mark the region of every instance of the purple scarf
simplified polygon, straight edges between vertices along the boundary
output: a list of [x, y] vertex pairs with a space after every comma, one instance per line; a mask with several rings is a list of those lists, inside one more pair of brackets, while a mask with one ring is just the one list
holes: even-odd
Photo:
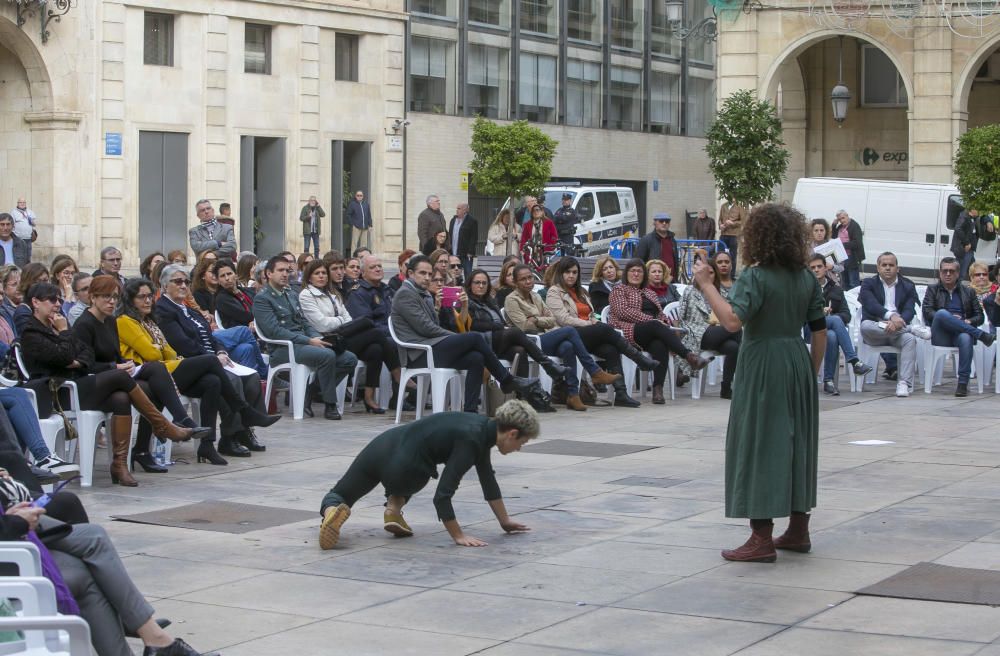
[[36, 545], [40, 553], [43, 575], [51, 581], [55, 589], [58, 612], [67, 615], [81, 615], [81, 611], [64, 580], [50, 552], [33, 531], [29, 531], [26, 538]]

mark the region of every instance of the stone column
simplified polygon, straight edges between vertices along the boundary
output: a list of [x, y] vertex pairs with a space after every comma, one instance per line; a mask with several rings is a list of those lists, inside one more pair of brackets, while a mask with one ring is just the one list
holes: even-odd
[[[252, 212], [252, 208], [239, 207], [239, 146], [237, 142], [234, 159], [229, 158], [227, 124], [227, 79], [229, 27], [229, 17], [211, 14], [207, 16], [205, 95], [205, 181], [204, 197], [212, 200], [217, 208], [219, 202], [228, 200], [232, 203], [234, 216], [241, 217], [243, 212]], [[193, 202], [203, 196], [198, 192], [192, 201], [191, 214], [194, 215]], [[234, 184], [229, 185], [229, 171], [233, 171]], [[239, 221], [234, 228], [239, 244]]]
[[[299, 189], [289, 188], [287, 203], [290, 207], [286, 228], [286, 243], [302, 245], [302, 224], [298, 219], [300, 210], [311, 195], [322, 199], [320, 175], [321, 136], [320, 129], [320, 29], [313, 25], [303, 25], [300, 30], [299, 99], [299, 142], [298, 171]], [[326, 252], [334, 227], [332, 223], [334, 213], [330, 207], [325, 207], [327, 215], [322, 221], [320, 236], [321, 245], [320, 252]], [[331, 198], [340, 199], [339, 186], [332, 190]], [[294, 158], [289, 158], [289, 166], [293, 162]], [[333, 53], [326, 53], [332, 59]], [[289, 249], [297, 252], [297, 247]]]
[[952, 183], [952, 160], [954, 149], [954, 131], [952, 105], [952, 95], [953, 91], [951, 53], [953, 36], [943, 21], [935, 17], [920, 17], [914, 30], [913, 95], [910, 99], [910, 180], [919, 182]]
[[[404, 97], [405, 93], [404, 48], [404, 37], [400, 34], [388, 34], [382, 38], [385, 45], [382, 85], [385, 90], [386, 135], [374, 142], [372, 147], [373, 175], [373, 189], [381, 188], [383, 197], [373, 203], [374, 233], [373, 246], [378, 253], [397, 254], [403, 249], [403, 200], [405, 182], [403, 172], [403, 151], [388, 151], [388, 140], [392, 134], [391, 125], [394, 119], [405, 119]], [[492, 221], [492, 217], [475, 217], [479, 222]], [[378, 187], [374, 186], [380, 179], [383, 183]], [[399, 132], [405, 139], [405, 129]], [[382, 166], [377, 166], [377, 162], [382, 162]]]
[[[126, 9], [122, 3], [104, 3], [102, 19], [101, 69], [99, 114], [100, 118], [100, 137], [102, 141], [108, 133], [120, 134], [123, 140], [123, 150], [131, 144], [125, 143], [125, 102], [124, 93], [125, 31]], [[104, 142], [98, 144], [97, 158], [100, 163], [100, 212], [93, 247], [96, 251], [85, 261], [97, 263], [99, 250], [103, 247], [113, 245], [122, 251], [125, 262], [138, 261], [137, 226], [137, 216], [129, 218], [127, 226], [123, 203], [125, 195], [126, 170], [123, 156], [105, 155]], [[133, 158], [137, 159], [139, 145], [135, 142]]]

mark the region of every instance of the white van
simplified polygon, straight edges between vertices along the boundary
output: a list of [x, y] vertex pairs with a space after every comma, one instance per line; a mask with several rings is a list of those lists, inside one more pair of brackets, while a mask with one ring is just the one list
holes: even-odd
[[960, 194], [954, 185], [837, 178], [802, 178], [797, 181], [793, 203], [808, 219], [822, 218], [832, 223], [838, 210], [843, 209], [862, 227], [866, 258], [864, 270], [873, 272], [878, 254], [887, 251], [895, 252], [901, 269], [908, 275], [935, 277], [940, 258], [950, 255], [949, 244], [956, 219], [964, 208]]
[[546, 186], [544, 190], [544, 205], [554, 214], [562, 205], [562, 196], [567, 193], [572, 195], [572, 206], [576, 211], [580, 221], [577, 226], [575, 237], [576, 243], [584, 247], [587, 255], [594, 255], [608, 252], [612, 239], [638, 235], [639, 221], [633, 190], [627, 187], [613, 186], [595, 186], [562, 185], [558, 186]]

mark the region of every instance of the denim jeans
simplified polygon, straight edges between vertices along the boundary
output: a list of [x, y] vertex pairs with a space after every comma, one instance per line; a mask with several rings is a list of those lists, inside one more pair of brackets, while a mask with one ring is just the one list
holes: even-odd
[[[958, 382], [967, 385], [970, 377], [974, 345], [976, 340], [983, 334], [981, 330], [954, 316], [947, 309], [940, 309], [935, 313], [931, 327], [931, 341], [934, 346], [951, 347], [958, 347], [959, 354]], [[926, 372], [925, 375], [932, 375], [932, 372]]]
[[218, 330], [213, 332], [213, 336], [228, 353], [233, 361], [256, 370], [262, 379], [266, 379], [268, 372], [268, 366], [263, 360], [259, 345], [254, 335], [247, 326], [235, 326], [235, 327]]
[[846, 291], [854, 288], [860, 286], [861, 282], [860, 273], [860, 268], [848, 268], [846, 266], [842, 274], [843, 289]]
[[314, 257], [319, 258], [319, 248], [320, 250], [319, 240], [320, 236], [314, 232], [310, 234], [304, 235], [304, 248], [303, 252], [310, 253], [310, 241], [312, 244]]
[[975, 260], [975, 252], [971, 250], [967, 252], [964, 252], [961, 256], [957, 258], [960, 264], [959, 280], [966, 280], [968, 276], [968, 269]]
[[586, 349], [576, 329], [572, 327], [565, 327], [552, 330], [541, 335], [541, 348], [546, 354], [560, 357], [568, 370], [566, 377], [567, 392], [570, 396], [579, 394], [579, 388], [580, 382], [576, 372], [575, 360], [579, 359], [586, 371], [592, 375], [598, 372], [600, 368]]
[[15, 434], [24, 447], [28, 449], [37, 462], [49, 456], [50, 452], [44, 440], [34, 409], [31, 404], [29, 392], [21, 388], [13, 387], [11, 388], [0, 388], [0, 400]]
[[827, 342], [824, 363], [824, 381], [832, 381], [839, 362], [838, 347], [843, 351], [845, 358], [849, 361], [857, 359], [857, 355], [848, 331], [841, 317], [836, 315], [830, 315], [825, 317], [827, 329]]

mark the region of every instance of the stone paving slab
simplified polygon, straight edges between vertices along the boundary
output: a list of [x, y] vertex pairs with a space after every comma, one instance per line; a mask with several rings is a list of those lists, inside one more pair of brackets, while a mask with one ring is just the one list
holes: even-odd
[[[896, 400], [887, 382], [822, 402], [819, 505], [813, 517], [813, 553], [780, 553], [777, 563], [750, 565], [723, 562], [718, 551], [741, 544], [747, 535], [746, 521], [723, 516], [724, 446], [728, 407], [712, 385], [698, 402], [683, 394], [663, 407], [644, 403], [640, 409], [591, 408], [585, 413], [560, 412], [542, 417], [543, 440], [565, 440], [578, 450], [621, 444], [621, 454], [559, 455], [528, 451], [492, 459], [509, 510], [533, 530], [523, 535], [503, 535], [471, 474], [455, 497], [456, 514], [468, 533], [490, 542], [484, 549], [456, 548], [438, 521], [431, 502], [433, 481], [405, 510], [416, 536], [399, 540], [381, 530], [381, 498], [375, 493], [357, 504], [335, 551], [320, 551], [317, 542], [319, 500], [371, 438], [392, 426], [392, 418], [349, 411], [342, 422], [286, 419], [258, 433], [269, 451], [222, 467], [195, 464], [191, 444], [174, 448], [180, 463], [161, 476], [137, 472], [138, 489], [110, 485], [106, 452], [99, 453], [94, 487], [80, 492], [93, 521], [106, 526], [134, 579], [161, 615], [175, 621], [171, 631], [202, 650], [218, 649], [228, 656], [364, 654], [533, 656], [640, 655], [671, 653], [764, 655], [772, 653], [1000, 656], [1000, 609], [923, 601], [865, 598], [852, 594], [921, 560], [993, 571], [1000, 569], [1000, 482], [1000, 399], [991, 393], [955, 400], [951, 378], [933, 392]], [[152, 511], [209, 499], [312, 512], [316, 517], [242, 535], [112, 522], [111, 515]], [[860, 439], [888, 439], [896, 443], [874, 448], [849, 444]], [[649, 485], [650, 479], [685, 480], [665, 487]]]

